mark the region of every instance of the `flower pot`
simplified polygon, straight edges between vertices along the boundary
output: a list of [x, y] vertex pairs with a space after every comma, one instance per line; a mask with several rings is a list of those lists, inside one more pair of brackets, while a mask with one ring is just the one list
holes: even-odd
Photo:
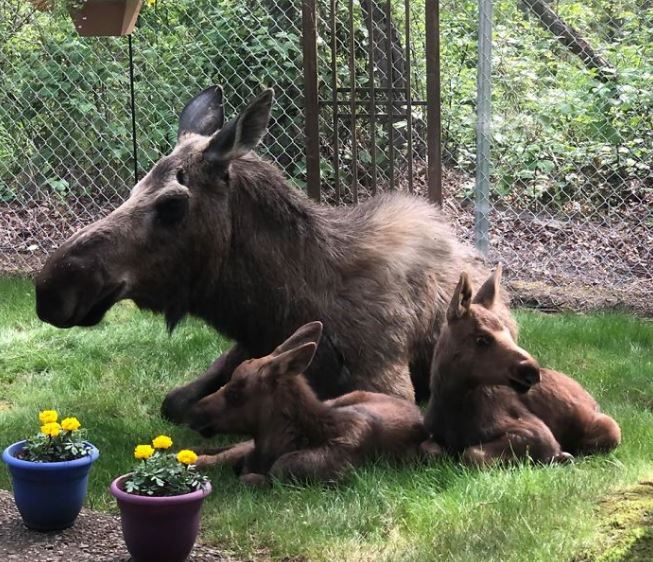
[[8, 466], [11, 475], [15, 502], [25, 524], [29, 528], [40, 531], [48, 531], [64, 529], [72, 526], [80, 511], [87, 493], [88, 475], [92, 464], [99, 456], [99, 450], [90, 443], [90, 454], [74, 460], [58, 462], [36, 462], [23, 460], [16, 457], [24, 447], [25, 441], [20, 441], [6, 448], [2, 455], [2, 459]]
[[130, 34], [133, 30], [142, 4], [142, 0], [85, 0], [81, 7], [71, 7], [69, 11], [77, 31], [81, 36], [117, 36]]
[[161, 497], [141, 496], [125, 492], [122, 488], [124, 480], [130, 475], [126, 474], [116, 479], [111, 483], [110, 492], [116, 499], [120, 510], [123, 535], [128, 550], [134, 562], [182, 562], [187, 559], [193, 547], [199, 531], [201, 507], [204, 499], [211, 491], [210, 483], [201, 490], [182, 495]]

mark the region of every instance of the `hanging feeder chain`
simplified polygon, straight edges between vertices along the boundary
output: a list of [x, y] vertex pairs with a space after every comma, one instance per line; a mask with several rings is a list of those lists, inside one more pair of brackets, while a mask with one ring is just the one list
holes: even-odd
[[132, 137], [133, 149], [134, 177], [134, 182], [138, 184], [138, 165], [137, 148], [136, 125], [135, 89], [134, 86], [134, 65], [133, 58], [132, 35], [128, 35], [129, 57], [130, 92], [131, 104]]

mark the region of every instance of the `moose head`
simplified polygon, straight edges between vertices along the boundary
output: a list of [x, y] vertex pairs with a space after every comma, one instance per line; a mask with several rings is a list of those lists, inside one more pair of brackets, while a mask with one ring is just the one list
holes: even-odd
[[202, 91], [185, 106], [180, 115], [177, 142], [172, 152], [158, 161], [141, 181], [135, 185], [128, 199], [110, 214], [76, 233], [52, 254], [36, 278], [36, 307], [39, 318], [61, 328], [96, 325], [117, 301], [130, 297], [139, 307], [165, 313], [170, 328], [188, 312], [188, 300], [206, 269], [219, 273], [229, 248], [232, 226], [230, 199], [233, 193], [233, 177], [254, 165], [258, 158], [250, 153], [266, 132], [274, 91], [267, 89], [249, 104], [235, 119], [224, 125], [222, 89], [215, 86]]
[[[206, 437], [219, 433], [237, 433], [256, 434], [258, 429], [283, 405], [278, 404], [280, 399], [287, 399], [285, 395], [281, 398], [277, 390], [294, 383], [294, 379], [303, 373], [311, 363], [322, 333], [322, 322], [315, 321], [304, 325], [271, 353], [264, 357], [245, 361], [236, 368], [230, 382], [214, 393], [201, 399], [190, 411], [188, 417], [190, 427]], [[299, 400], [299, 396], [295, 395], [290, 397]]]
[[499, 302], [501, 269], [499, 265], [494, 273], [489, 277], [474, 295], [470, 280], [466, 273], [462, 273], [448, 308], [446, 325], [443, 329], [435, 354], [435, 371], [446, 374], [448, 383], [471, 387], [480, 385], [509, 385], [519, 392], [525, 392], [540, 380], [540, 369], [538, 364], [529, 353], [516, 344], [509, 329], [494, 311], [495, 302]]

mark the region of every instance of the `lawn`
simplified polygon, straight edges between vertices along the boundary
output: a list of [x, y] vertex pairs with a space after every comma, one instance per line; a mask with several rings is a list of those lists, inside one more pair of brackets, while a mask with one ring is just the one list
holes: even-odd
[[[604, 411], [616, 417], [623, 430], [624, 443], [613, 455], [579, 460], [571, 467], [518, 467], [471, 472], [454, 463], [396, 468], [379, 463], [358, 472], [353, 478], [338, 487], [274, 485], [273, 489], [252, 491], [241, 486], [229, 470], [215, 469], [210, 475], [215, 489], [204, 510], [203, 539], [239, 557], [305, 557], [311, 560], [349, 560], [554, 561], [577, 560], [595, 546], [604, 525], [598, 506], [607, 495], [653, 477], [653, 323], [619, 314], [591, 315], [547, 315], [520, 310], [521, 343], [544, 364], [573, 374], [597, 397]], [[0, 444], [4, 446], [36, 430], [36, 411], [49, 407], [80, 418], [102, 455], [92, 471], [88, 506], [101, 510], [115, 510], [106, 488], [112, 478], [129, 470], [133, 446], [160, 433], [169, 433], [178, 445], [191, 446], [202, 441], [190, 431], [165, 423], [157, 414], [165, 391], [200, 372], [228, 345], [204, 324], [188, 320], [169, 337], [161, 318], [139, 312], [130, 302], [117, 305], [97, 328], [58, 330], [36, 319], [31, 284], [24, 280], [0, 279]], [[0, 470], [0, 489], [11, 486], [5, 469]]]

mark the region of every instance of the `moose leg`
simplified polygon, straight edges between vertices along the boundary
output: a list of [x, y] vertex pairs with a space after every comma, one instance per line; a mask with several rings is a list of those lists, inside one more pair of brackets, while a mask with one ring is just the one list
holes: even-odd
[[412, 383], [408, 363], [399, 363], [388, 365], [378, 372], [372, 377], [368, 376], [357, 378], [356, 385], [357, 390], [376, 392], [390, 395], [413, 402], [415, 401], [415, 395]]
[[228, 465], [233, 466], [244, 463], [246, 457], [254, 451], [255, 445], [253, 440], [241, 442], [225, 448], [215, 454], [201, 454], [198, 458], [196, 464], [199, 468], [205, 468], [218, 465]]
[[238, 343], [215, 360], [205, 373], [193, 381], [170, 391], [166, 396], [161, 407], [161, 416], [177, 424], [183, 424], [189, 408], [202, 398], [216, 391], [228, 382], [237, 366], [250, 357], [249, 353]]
[[591, 423], [586, 427], [586, 431], [581, 439], [577, 449], [578, 453], [589, 454], [600, 452], [608, 452], [616, 448], [621, 443], [621, 431], [619, 426], [614, 419], [604, 414], [596, 414]]
[[509, 429], [497, 439], [478, 445], [468, 447], [463, 451], [462, 459], [465, 464], [477, 467], [484, 467], [499, 462], [521, 459], [529, 457], [538, 462], [565, 462], [569, 456], [562, 453], [560, 446], [548, 427], [542, 423], [540, 427], [522, 427]]
[[326, 446], [309, 449], [304, 449], [284, 454], [273, 464], [269, 472], [270, 476], [283, 480], [295, 479], [302, 481], [308, 480], [325, 481], [339, 481], [352, 467], [352, 456], [350, 452], [339, 447]]

